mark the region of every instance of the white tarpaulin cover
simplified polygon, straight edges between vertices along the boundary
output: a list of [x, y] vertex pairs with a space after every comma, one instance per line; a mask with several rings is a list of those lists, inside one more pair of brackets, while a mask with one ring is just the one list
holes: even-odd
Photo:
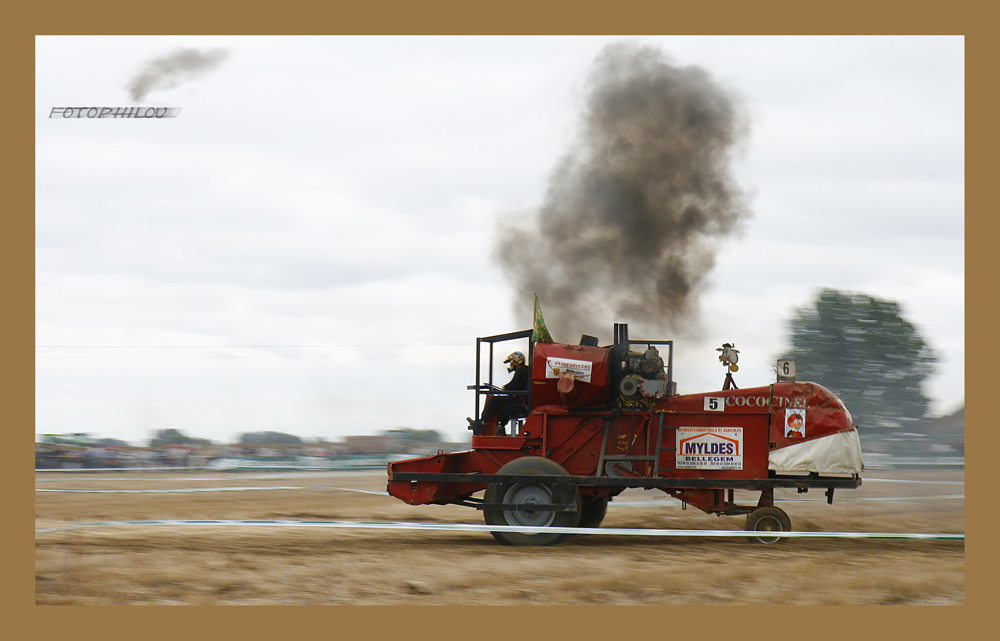
[[856, 430], [834, 434], [773, 450], [769, 454], [768, 469], [776, 471], [803, 471], [819, 473], [859, 473], [864, 470], [860, 440]]

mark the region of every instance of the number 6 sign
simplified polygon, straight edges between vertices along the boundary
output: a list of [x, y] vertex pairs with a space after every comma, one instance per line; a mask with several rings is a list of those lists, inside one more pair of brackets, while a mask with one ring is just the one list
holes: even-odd
[[777, 362], [777, 380], [780, 382], [794, 382], [796, 374], [796, 361], [793, 359], [779, 359]]

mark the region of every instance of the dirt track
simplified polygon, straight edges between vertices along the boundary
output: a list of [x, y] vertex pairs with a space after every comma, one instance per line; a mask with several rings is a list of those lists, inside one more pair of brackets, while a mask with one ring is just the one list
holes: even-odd
[[[384, 605], [591, 604], [964, 604], [964, 541], [795, 539], [773, 546], [752, 545], [744, 540], [679, 537], [580, 536], [558, 547], [518, 548], [501, 546], [486, 532], [418, 531], [245, 526], [145, 525], [91, 525], [36, 534], [36, 604], [379, 604]], [[292, 486], [296, 489], [167, 494], [109, 494], [36, 492], [36, 530], [108, 521], [175, 519], [404, 521], [482, 524], [481, 514], [458, 506], [409, 506], [384, 494], [385, 474], [322, 475], [149, 473], [36, 476], [36, 489], [113, 490]], [[862, 489], [838, 492], [834, 505], [827, 505], [821, 492], [778, 491], [776, 497], [797, 531], [964, 533], [963, 484], [897, 483], [889, 479], [962, 482], [962, 471], [879, 471], [868, 472]], [[742, 517], [712, 517], [682, 506], [658, 491], [629, 490], [611, 503], [603, 527], [742, 530]]]

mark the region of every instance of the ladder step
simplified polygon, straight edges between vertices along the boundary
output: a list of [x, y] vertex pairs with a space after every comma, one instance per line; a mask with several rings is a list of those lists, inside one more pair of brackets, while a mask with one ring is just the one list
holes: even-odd
[[659, 457], [653, 456], [627, 455], [605, 455], [603, 458], [604, 461], [655, 461]]

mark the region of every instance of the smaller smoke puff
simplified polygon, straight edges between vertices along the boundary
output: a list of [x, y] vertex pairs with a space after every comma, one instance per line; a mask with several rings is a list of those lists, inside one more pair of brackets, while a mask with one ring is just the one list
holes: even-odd
[[201, 50], [190, 48], [181, 48], [165, 56], [149, 60], [129, 82], [127, 86], [130, 100], [134, 102], [141, 102], [148, 93], [154, 90], [172, 88], [184, 81], [198, 76], [217, 67], [230, 53], [225, 49]]

